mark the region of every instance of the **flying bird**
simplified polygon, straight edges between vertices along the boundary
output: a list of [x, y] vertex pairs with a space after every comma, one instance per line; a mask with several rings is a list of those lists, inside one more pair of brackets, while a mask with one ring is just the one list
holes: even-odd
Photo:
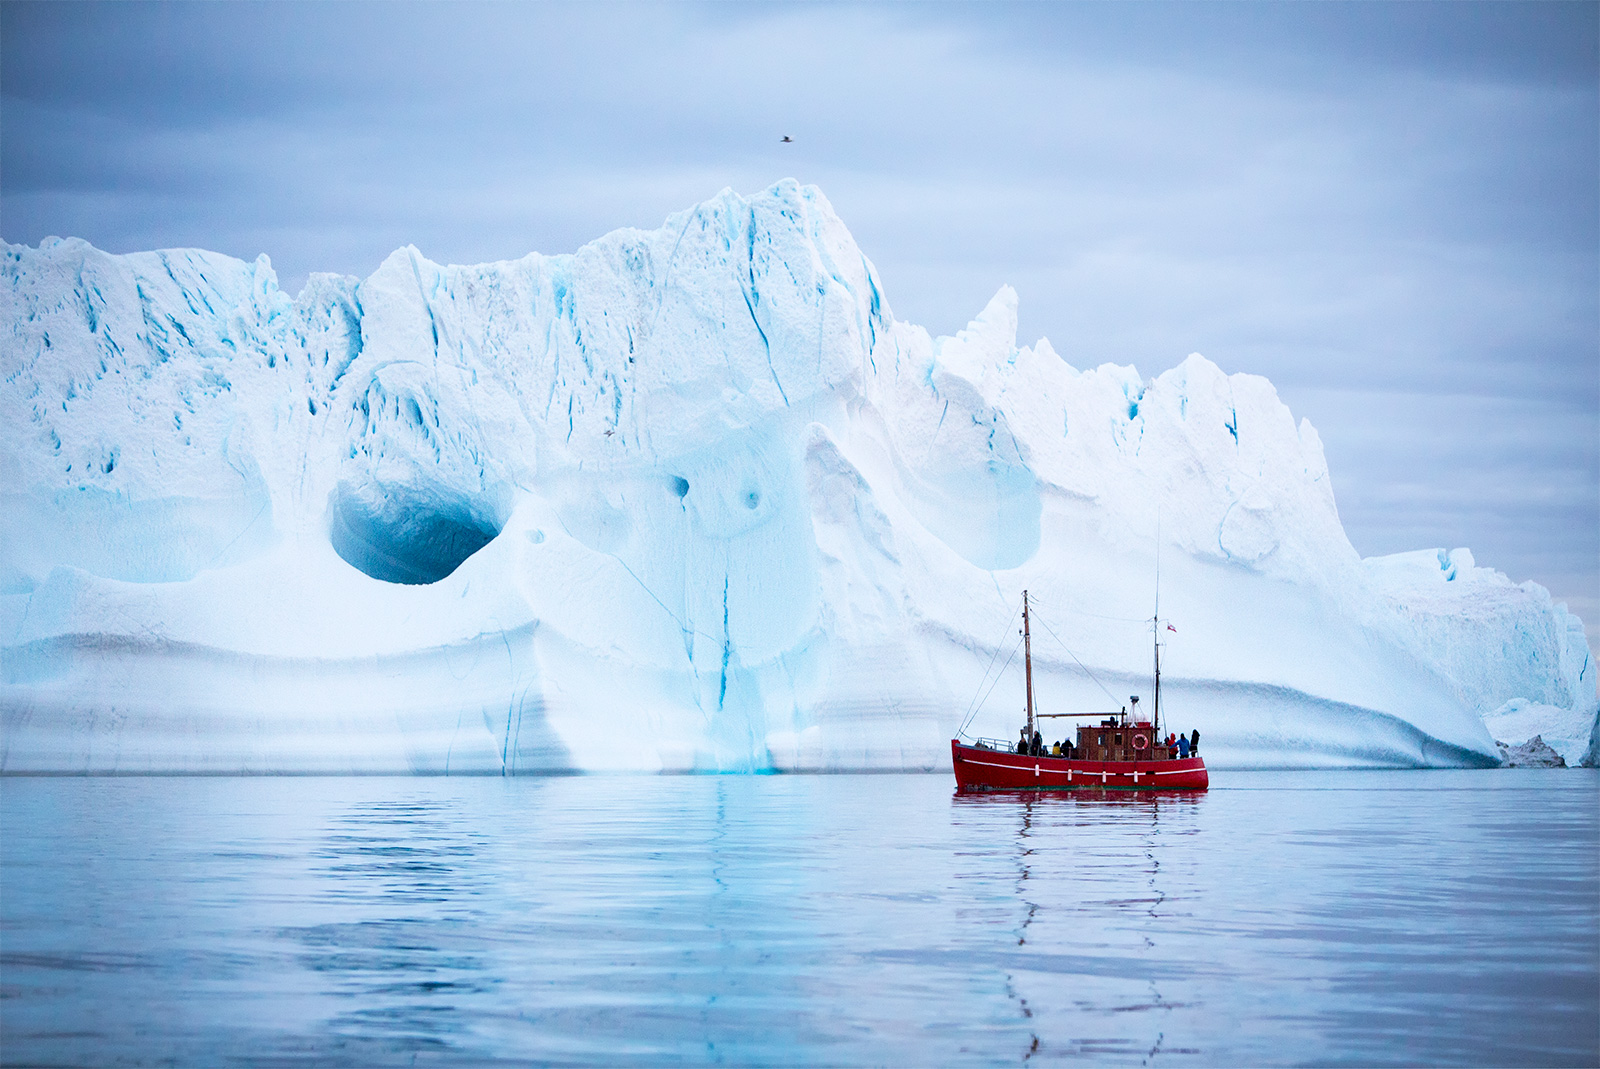
[[786, 135], [782, 138], [780, 143], [793, 143], [792, 137]]

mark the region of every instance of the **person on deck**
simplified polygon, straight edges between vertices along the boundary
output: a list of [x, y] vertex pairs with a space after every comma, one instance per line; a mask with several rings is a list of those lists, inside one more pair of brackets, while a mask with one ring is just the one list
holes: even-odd
[[1016, 753], [1026, 755], [1029, 751], [1029, 743], [1027, 729], [1025, 725], [1020, 731], [1019, 741], [1016, 747]]
[[1179, 736], [1178, 741], [1179, 754], [1180, 758], [1187, 758], [1190, 753], [1190, 746], [1189, 739], [1184, 736]]
[[1198, 746], [1200, 734], [1198, 729], [1193, 729], [1190, 741], [1190, 751], [1191, 755], [1198, 756]]
[[1037, 729], [1033, 735], [1031, 754], [1034, 756], [1042, 756], [1044, 749], [1042, 735]]

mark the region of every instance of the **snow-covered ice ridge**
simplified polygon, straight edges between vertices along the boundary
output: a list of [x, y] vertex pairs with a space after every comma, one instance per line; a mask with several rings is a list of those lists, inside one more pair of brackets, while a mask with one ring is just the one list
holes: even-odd
[[[1172, 621], [1162, 689], [1173, 728], [1198, 727], [1213, 767], [1498, 764], [1484, 714], [1547, 707], [1575, 722], [1593, 720], [1596, 682], [1580, 622], [1534, 583], [1515, 585], [1458, 549], [1362, 560], [1344, 537], [1319, 437], [1256, 375], [1227, 375], [1197, 354], [1149, 382], [1129, 366], [1074, 370], [1044, 342], [1016, 345], [1016, 293], [1004, 286], [962, 333], [938, 339], [893, 317], [877, 274], [819, 191], [786, 180], [748, 199], [728, 191], [650, 231], [618, 230], [571, 254], [448, 268], [402, 248], [367, 279], [315, 274], [297, 299], [280, 292], [271, 266], [189, 249], [111, 256], [75, 239], [5, 247], [0, 532], [4, 771], [523, 772], [547, 769], [764, 770], [940, 767], [989, 666], [1010, 653], [1020, 590], [1034, 595], [1037, 689], [1048, 708], [1103, 709], [1149, 688], [1149, 636], [1159, 523], [1162, 615]], [[972, 728], [1010, 737], [1021, 715], [1015, 661]]]

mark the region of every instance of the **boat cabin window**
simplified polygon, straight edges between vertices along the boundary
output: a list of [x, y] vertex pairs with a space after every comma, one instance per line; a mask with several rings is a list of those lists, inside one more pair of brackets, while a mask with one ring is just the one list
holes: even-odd
[[1114, 737], [1114, 741], [1116, 745], [1121, 745], [1123, 740], [1121, 733], [1116, 733]]
[[1104, 746], [1105, 742], [1105, 737], [1103, 733], [1098, 736], [1098, 745]]

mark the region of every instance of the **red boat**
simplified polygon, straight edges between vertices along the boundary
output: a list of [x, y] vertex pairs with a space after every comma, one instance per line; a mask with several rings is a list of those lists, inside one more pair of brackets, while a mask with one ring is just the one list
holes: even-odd
[[[1137, 697], [1130, 699], [1135, 712], [1097, 713], [1036, 714], [1032, 677], [1028, 595], [1024, 590], [1022, 611], [1027, 723], [1017, 744], [991, 739], [951, 739], [954, 773], [959, 791], [1115, 789], [1146, 790], [1207, 790], [1210, 780], [1203, 760], [1196, 754], [1184, 756], [1160, 737], [1160, 669], [1159, 612], [1153, 622], [1156, 627], [1154, 709], [1150, 720], [1139, 718]], [[1076, 743], [1063, 743], [1060, 754], [1035, 743], [1039, 718], [1096, 718], [1099, 723], [1078, 725]]]

